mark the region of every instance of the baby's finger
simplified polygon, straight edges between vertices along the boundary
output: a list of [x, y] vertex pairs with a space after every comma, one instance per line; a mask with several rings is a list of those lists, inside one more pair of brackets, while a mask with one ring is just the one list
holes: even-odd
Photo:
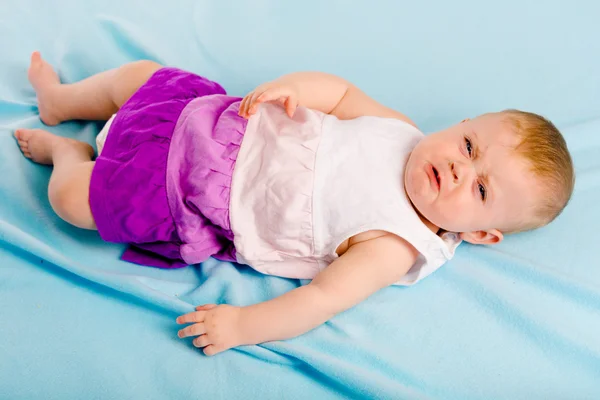
[[249, 108], [252, 103], [254, 98], [255, 98], [261, 93], [265, 90], [265, 89], [261, 87], [257, 87], [257, 88], [248, 94], [244, 99], [243, 112], [243, 116], [247, 118], [248, 116], [249, 118]]
[[293, 118], [293, 116], [298, 106], [298, 101], [296, 97], [295, 96], [291, 96], [286, 100], [285, 105], [286, 112], [290, 118]]
[[252, 96], [253, 92], [250, 93], [244, 97], [240, 105], [239, 111], [239, 115], [243, 117], [245, 117], [247, 112], [247, 107], [249, 103], [249, 101]]
[[244, 107], [244, 117], [249, 118], [251, 114], [250, 113], [251, 108], [252, 104], [253, 104], [258, 96], [264, 92], [264, 89], [262, 89], [258, 88], [258, 89], [254, 91], [251, 95], [249, 95], [246, 103]]
[[203, 323], [195, 323], [197, 324], [190, 325], [185, 328], [178, 331], [178, 336], [179, 338], [183, 338], [193, 336], [197, 336], [205, 334], [206, 332], [205, 324]]
[[196, 347], [203, 347], [207, 346], [211, 344], [206, 334], [205, 334], [201, 336], [200, 336], [193, 340], [193, 345]]
[[[277, 100], [281, 98], [286, 98], [289, 96], [289, 92], [284, 88], [273, 88], [263, 93], [257, 97], [256, 103], [262, 103]], [[251, 113], [256, 111], [258, 104], [252, 104], [250, 110]]]
[[264, 96], [266, 92], [267, 93], [272, 89], [266, 89], [264, 90], [255, 92], [247, 106], [248, 107], [247, 111], [248, 115], [252, 115], [256, 112], [257, 104], [259, 101], [258, 99], [263, 97]]
[[207, 345], [203, 350], [204, 354], [208, 356], [212, 356], [221, 352], [225, 350], [221, 349], [214, 345]]
[[240, 104], [238, 108], [238, 115], [243, 116], [243, 109], [246, 99], [246, 97], [244, 97], [240, 102]]
[[206, 305], [201, 305], [196, 307], [195, 309], [198, 311], [204, 310], [205, 311], [209, 310], [217, 306], [215, 305], [217, 304], [204, 304]]
[[287, 97], [288, 95], [285, 90], [285, 88], [276, 87], [269, 90], [268, 90], [261, 94], [257, 99], [260, 102], [264, 102], [276, 100], [281, 97]]
[[182, 324], [196, 322], [203, 322], [206, 314], [206, 311], [196, 311], [181, 316], [176, 319], [177, 324]]

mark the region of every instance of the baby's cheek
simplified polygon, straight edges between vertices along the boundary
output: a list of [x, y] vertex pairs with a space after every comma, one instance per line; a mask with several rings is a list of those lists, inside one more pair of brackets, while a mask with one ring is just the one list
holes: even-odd
[[444, 204], [438, 211], [441, 218], [443, 218], [444, 222], [448, 223], [456, 220], [459, 218], [460, 210], [453, 206], [449, 204]]
[[445, 229], [453, 231], [462, 231], [462, 228], [467, 222], [471, 213], [469, 205], [457, 199], [457, 201], [447, 201], [440, 204], [436, 211], [439, 219], [437, 225]]

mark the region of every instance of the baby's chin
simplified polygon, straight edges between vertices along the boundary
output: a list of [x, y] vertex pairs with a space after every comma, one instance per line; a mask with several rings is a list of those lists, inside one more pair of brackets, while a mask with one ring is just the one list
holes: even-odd
[[426, 197], [421, 194], [408, 184], [405, 187], [407, 195], [412, 206], [415, 211], [423, 218], [439, 227], [439, 225], [433, 220], [437, 220], [434, 215], [432, 211], [433, 205], [428, 202]]
[[427, 197], [411, 191], [412, 188], [408, 187], [407, 186], [406, 191], [410, 201], [414, 209], [421, 217], [437, 227], [446, 231], [453, 232], [460, 232], [458, 225], [452, 220], [452, 216], [444, 215], [440, 211], [435, 203], [428, 201]]
[[427, 211], [435, 206], [436, 197], [429, 187], [429, 181], [426, 181], [421, 174], [417, 173], [413, 170], [410, 170], [405, 177], [405, 191], [409, 199], [416, 211], [423, 215], [429, 212]]

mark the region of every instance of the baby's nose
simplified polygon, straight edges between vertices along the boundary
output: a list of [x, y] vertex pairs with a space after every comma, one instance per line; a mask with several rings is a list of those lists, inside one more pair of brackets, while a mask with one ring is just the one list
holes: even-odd
[[471, 173], [469, 169], [469, 166], [461, 162], [450, 162], [449, 165], [453, 180], [454, 184], [460, 184], [465, 181], [468, 181]]
[[458, 183], [459, 179], [455, 166], [455, 163], [453, 162], [451, 162], [450, 165], [451, 172], [453, 177], [453, 181], [456, 183]]

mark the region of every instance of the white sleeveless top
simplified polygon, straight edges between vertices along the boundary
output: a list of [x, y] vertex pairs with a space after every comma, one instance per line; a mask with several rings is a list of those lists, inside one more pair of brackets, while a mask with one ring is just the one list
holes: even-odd
[[231, 189], [230, 219], [238, 261], [266, 274], [292, 278], [311, 279], [338, 257], [336, 248], [347, 239], [359, 233], [374, 230], [383, 230], [400, 236], [418, 250], [419, 256], [412, 268], [397, 284], [410, 285], [432, 273], [451, 257], [460, 241], [455, 234], [436, 235], [422, 222], [409, 201], [404, 188], [404, 171], [410, 152], [424, 136], [417, 128], [400, 120], [372, 117], [362, 117], [351, 120], [339, 120], [334, 116], [300, 107], [291, 120], [281, 106], [265, 103], [249, 121], [235, 166]]

